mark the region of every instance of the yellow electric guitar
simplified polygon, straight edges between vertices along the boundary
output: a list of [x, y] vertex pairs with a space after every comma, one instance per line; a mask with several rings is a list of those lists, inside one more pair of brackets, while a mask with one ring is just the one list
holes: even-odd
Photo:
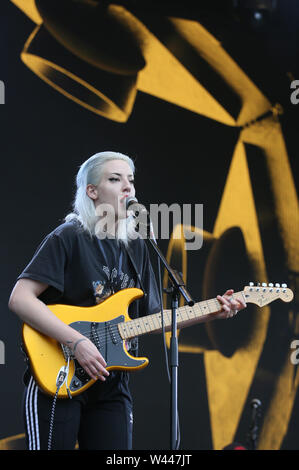
[[[131, 320], [128, 314], [128, 308], [131, 302], [143, 296], [142, 290], [135, 288], [128, 288], [120, 291], [108, 298], [100, 304], [89, 307], [80, 307], [64, 305], [47, 305], [50, 309], [59, 319], [90, 339], [95, 344], [107, 363], [107, 370], [134, 370], [141, 369], [147, 366], [149, 362], [146, 357], [134, 357], [127, 352], [126, 344], [129, 339], [148, 333], [156, 332], [162, 329], [161, 313], [154, 314]], [[72, 355], [71, 350], [65, 346], [24, 324], [23, 329], [23, 344], [30, 363], [31, 371], [40, 388], [49, 395], [56, 395], [60, 398], [65, 398], [79, 394], [95, 383], [82, 368], [78, 362]], [[242, 298], [247, 303], [253, 303], [262, 307], [277, 299], [289, 302], [293, 299], [293, 292], [283, 284], [254, 286], [251, 282], [243, 291], [233, 294], [235, 298]], [[198, 302], [192, 307], [187, 306], [179, 307], [177, 311], [177, 325], [178, 329], [197, 323], [221, 310], [221, 305], [215, 297], [214, 299]], [[163, 310], [165, 332], [171, 328], [171, 310]], [[57, 379], [62, 370], [64, 373], [65, 379], [57, 394]]]

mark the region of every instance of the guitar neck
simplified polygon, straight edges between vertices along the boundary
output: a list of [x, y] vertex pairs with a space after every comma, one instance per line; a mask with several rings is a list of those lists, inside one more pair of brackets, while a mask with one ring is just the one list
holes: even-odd
[[[202, 321], [205, 318], [220, 311], [222, 307], [221, 303], [215, 298], [199, 302], [192, 306], [182, 306], [177, 309], [177, 328], [180, 329]], [[149, 315], [125, 322], [119, 324], [119, 331], [122, 338], [124, 340], [154, 332], [158, 332], [162, 330], [162, 316], [160, 311], [158, 313]], [[172, 320], [172, 312], [170, 309], [163, 310], [164, 330], [168, 332], [171, 328]], [[244, 290], [233, 294], [233, 298], [242, 298], [244, 301]]]

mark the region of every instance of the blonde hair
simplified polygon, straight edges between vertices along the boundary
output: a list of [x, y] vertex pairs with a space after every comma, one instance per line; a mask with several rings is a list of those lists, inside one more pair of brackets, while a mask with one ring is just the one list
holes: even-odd
[[[133, 174], [135, 173], [135, 166], [133, 160], [129, 157], [121, 153], [109, 151], [97, 153], [92, 156], [81, 165], [76, 178], [76, 194], [73, 203], [73, 212], [69, 213], [65, 218], [66, 223], [76, 219], [83, 228], [91, 236], [95, 236], [95, 228], [99, 218], [97, 214], [93, 200], [87, 195], [86, 190], [88, 184], [98, 185], [101, 179], [104, 165], [107, 161], [116, 160], [122, 160], [128, 163], [132, 170]], [[115, 237], [126, 243], [132, 238], [136, 238], [135, 225], [133, 229], [133, 222], [132, 217], [128, 217], [124, 222], [120, 223]], [[135, 237], [133, 237], [134, 233], [135, 231]]]

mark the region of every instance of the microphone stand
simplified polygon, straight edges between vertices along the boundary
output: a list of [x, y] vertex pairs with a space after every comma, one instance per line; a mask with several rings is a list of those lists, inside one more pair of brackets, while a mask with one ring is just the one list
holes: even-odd
[[182, 295], [188, 305], [193, 306], [194, 302], [189, 293], [179, 272], [170, 266], [156, 243], [151, 236], [150, 230], [147, 230], [147, 240], [148, 240], [168, 272], [168, 275], [172, 285], [169, 289], [165, 289], [166, 293], [171, 294], [171, 307], [172, 315], [171, 330], [170, 353], [171, 381], [171, 405], [170, 409], [171, 415], [171, 424], [170, 443], [172, 451], [177, 449], [178, 431], [178, 371], [179, 366], [178, 355], [177, 320], [177, 311], [179, 299], [179, 296]]
[[259, 428], [258, 425], [258, 420], [260, 416], [261, 412], [261, 408], [262, 402], [258, 399], [253, 399], [251, 402], [252, 413], [251, 416], [251, 421], [248, 436], [248, 440], [251, 450], [256, 450], [257, 445], [258, 433]]

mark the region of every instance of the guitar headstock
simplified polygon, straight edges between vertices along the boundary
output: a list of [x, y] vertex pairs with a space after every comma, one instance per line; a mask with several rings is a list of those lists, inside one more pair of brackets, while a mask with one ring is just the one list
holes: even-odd
[[268, 284], [264, 283], [255, 285], [250, 281], [249, 286], [244, 287], [245, 301], [249, 303], [253, 303], [261, 307], [265, 306], [275, 300], [280, 299], [285, 302], [289, 302], [293, 300], [294, 295], [291, 289], [287, 288], [286, 284], [281, 284], [276, 283], [275, 286], [272, 282]]

